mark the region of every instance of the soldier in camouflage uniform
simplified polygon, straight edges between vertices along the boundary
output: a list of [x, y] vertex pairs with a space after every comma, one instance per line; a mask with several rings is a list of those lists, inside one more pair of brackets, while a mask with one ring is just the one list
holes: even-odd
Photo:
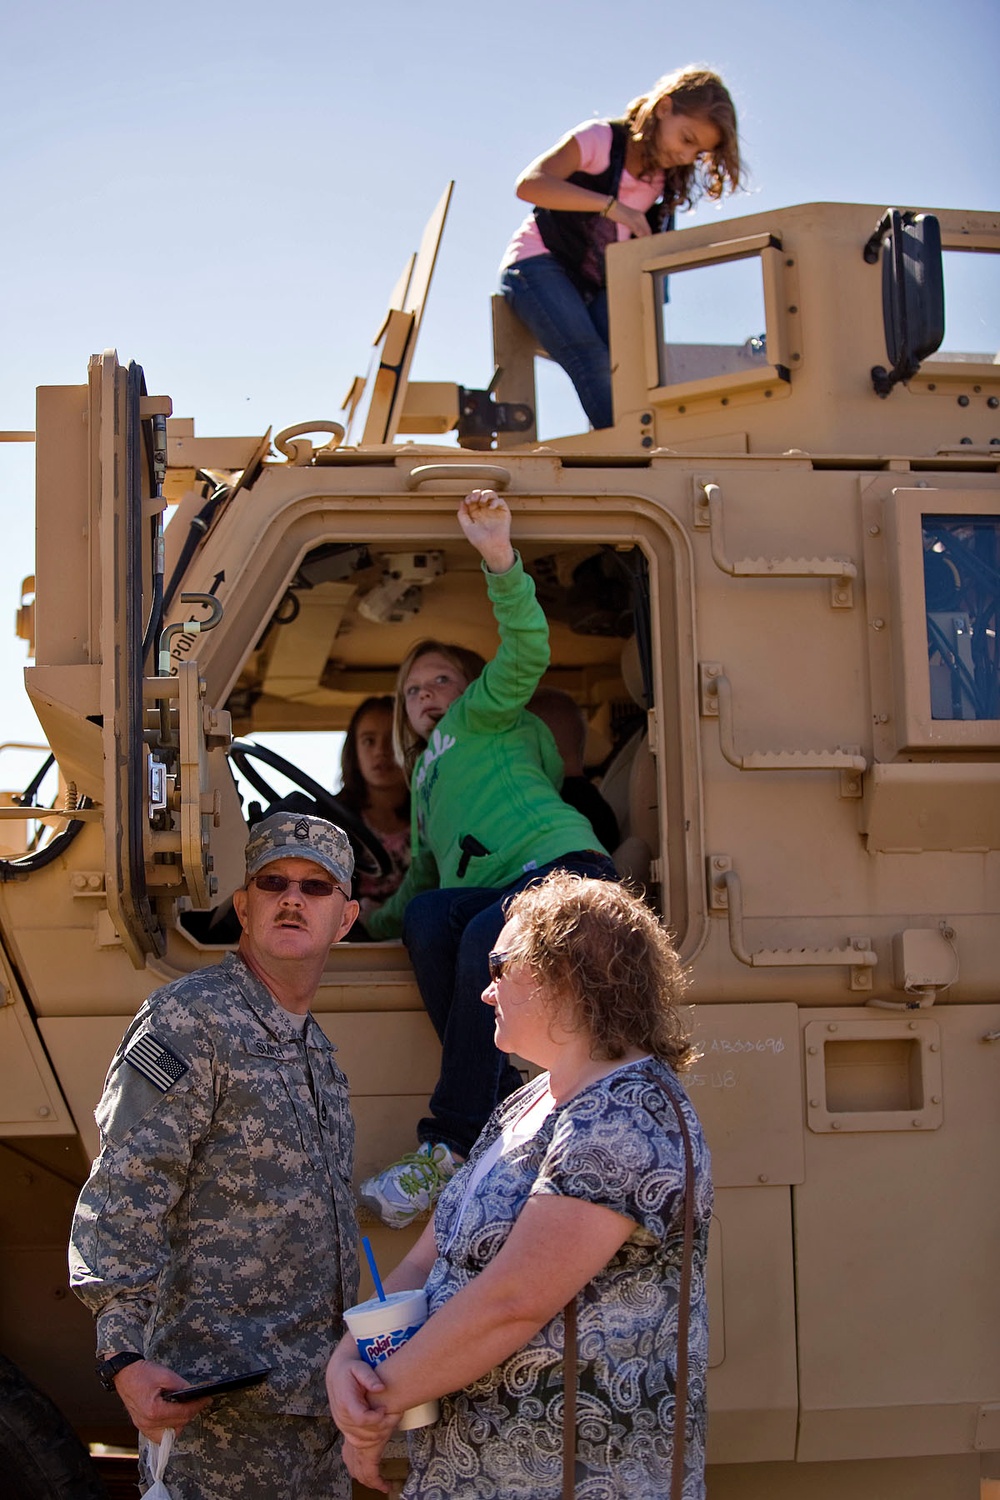
[[[359, 911], [349, 892], [354, 859], [344, 832], [325, 820], [282, 813], [257, 824], [247, 848], [247, 882], [233, 897], [243, 932], [238, 953], [157, 990], [139, 1010], [112, 1062], [97, 1116], [102, 1149], [77, 1205], [70, 1248], [71, 1284], [96, 1317], [99, 1371], [107, 1386], [118, 1391], [139, 1431], [144, 1488], [151, 1480], [147, 1448], [170, 1426], [177, 1432], [165, 1479], [173, 1500], [335, 1500], [350, 1493], [337, 1433], [330, 1420], [323, 1382], [326, 1359], [342, 1331], [341, 1313], [357, 1296], [357, 1228], [351, 1183], [354, 1135], [345, 1077], [334, 1061], [334, 1050], [309, 1011], [331, 946], [345, 935]], [[267, 1382], [237, 1393], [181, 1404], [164, 1402], [161, 1392], [270, 1365]]]

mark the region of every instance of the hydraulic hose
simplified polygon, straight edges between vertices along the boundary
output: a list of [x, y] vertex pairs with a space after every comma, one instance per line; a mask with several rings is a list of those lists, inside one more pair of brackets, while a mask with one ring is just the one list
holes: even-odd
[[211, 493], [206, 503], [191, 522], [181, 552], [163, 596], [163, 610], [168, 609], [194, 555], [202, 540], [209, 530], [219, 505], [229, 495], [231, 486], [219, 483]]
[[[29, 855], [12, 859], [0, 859], [0, 883], [6, 882], [22, 878], [50, 864], [63, 855], [86, 824], [84, 819], [74, 819], [43, 848]], [[82, 809], [91, 805], [90, 799], [82, 796], [79, 804]]]

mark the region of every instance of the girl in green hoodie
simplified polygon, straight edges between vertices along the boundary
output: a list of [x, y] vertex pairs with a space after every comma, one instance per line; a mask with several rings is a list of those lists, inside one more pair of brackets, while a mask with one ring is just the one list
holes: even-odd
[[464, 533], [480, 554], [501, 642], [497, 655], [485, 667], [476, 653], [431, 640], [417, 643], [399, 669], [395, 716], [395, 750], [410, 780], [412, 799], [412, 860], [402, 886], [379, 910], [362, 915], [370, 938], [404, 937], [426, 1008], [442, 1044], [442, 1072], [418, 1131], [419, 1149], [361, 1184], [361, 1200], [386, 1223], [400, 1228], [433, 1204], [441, 1188], [468, 1153], [495, 1104], [523, 1081], [493, 1042], [493, 1014], [480, 1000], [489, 982], [488, 956], [503, 925], [505, 899], [558, 866], [589, 876], [616, 878], [614, 867], [585, 817], [560, 799], [563, 764], [548, 726], [525, 708], [549, 663], [548, 626], [531, 581], [510, 541], [510, 509], [495, 492], [475, 490], [462, 501], [457, 515]]

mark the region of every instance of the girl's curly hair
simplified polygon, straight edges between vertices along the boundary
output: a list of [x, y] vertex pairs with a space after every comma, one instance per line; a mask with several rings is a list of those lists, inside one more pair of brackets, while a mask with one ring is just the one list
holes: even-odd
[[696, 163], [667, 169], [664, 189], [665, 197], [674, 205], [690, 207], [703, 195], [713, 199], [720, 199], [726, 190], [735, 192], [745, 175], [745, 169], [741, 164], [736, 112], [731, 96], [718, 75], [704, 68], [689, 66], [661, 78], [650, 91], [632, 101], [625, 112], [633, 138], [643, 152], [642, 178], [650, 178], [656, 170], [655, 144], [658, 121], [657, 108], [668, 97], [675, 113], [710, 122], [720, 133], [719, 145]]
[[552, 999], [562, 1023], [589, 1034], [592, 1058], [616, 1060], [636, 1046], [668, 1062], [676, 1071], [687, 1067], [697, 1055], [676, 1008], [686, 984], [686, 975], [664, 926], [639, 896], [617, 882], [598, 880], [556, 869], [542, 881], [515, 895], [506, 908], [507, 921], [517, 925], [507, 953], [528, 967]]

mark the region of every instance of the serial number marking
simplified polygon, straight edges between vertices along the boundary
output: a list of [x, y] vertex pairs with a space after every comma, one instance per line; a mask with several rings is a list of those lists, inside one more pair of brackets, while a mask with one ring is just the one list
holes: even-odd
[[688, 1075], [684, 1081], [688, 1087], [710, 1087], [716, 1089], [731, 1089], [738, 1086], [738, 1075], [734, 1070], [728, 1069], [723, 1071], [714, 1071], [710, 1074], [698, 1073]]
[[704, 1054], [717, 1053], [764, 1053], [777, 1056], [785, 1050], [786, 1043], [781, 1036], [757, 1039], [715, 1039], [706, 1045]]

